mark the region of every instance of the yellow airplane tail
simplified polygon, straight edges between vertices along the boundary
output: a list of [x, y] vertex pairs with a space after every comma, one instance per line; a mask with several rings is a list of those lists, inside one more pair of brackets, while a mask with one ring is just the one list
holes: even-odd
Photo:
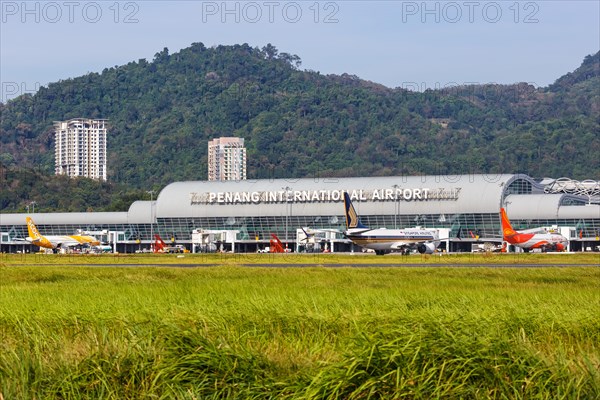
[[30, 217], [26, 217], [26, 222], [28, 229], [29, 236], [32, 240], [32, 243], [40, 247], [52, 248], [52, 244], [43, 236], [40, 233], [32, 219]]
[[28, 229], [29, 236], [34, 240], [39, 240], [43, 237], [42, 236], [39, 232], [33, 221], [30, 217], [26, 217], [26, 222]]

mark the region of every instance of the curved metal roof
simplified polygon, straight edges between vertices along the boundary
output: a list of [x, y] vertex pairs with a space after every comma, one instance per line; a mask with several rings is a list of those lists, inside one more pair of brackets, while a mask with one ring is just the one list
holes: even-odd
[[596, 218], [600, 218], [600, 204], [587, 204], [579, 206], [560, 206], [558, 214], [558, 219], [581, 219]]
[[[421, 176], [257, 180], [219, 182], [193, 181], [172, 183], [164, 188], [155, 201], [135, 201], [126, 212], [101, 212], [30, 214], [37, 225], [73, 225], [77, 226], [106, 225], [147, 224], [158, 218], [189, 218], [257, 216], [338, 216], [343, 214], [342, 191], [347, 191], [355, 196], [354, 204], [359, 215], [415, 215], [432, 214], [497, 213], [503, 202], [503, 194], [507, 193], [504, 200], [510, 219], [575, 219], [600, 218], [600, 204], [576, 205], [584, 202], [583, 196], [561, 193], [552, 194], [543, 192], [544, 185], [535, 182], [531, 177], [521, 174], [478, 175]], [[29, 214], [0, 214], [0, 225], [25, 225], [25, 217]]]
[[131, 205], [127, 213], [127, 219], [128, 223], [133, 224], [149, 223], [153, 220], [152, 216], [156, 217], [156, 211], [152, 209], [152, 204], [156, 205], [156, 201], [134, 201]]
[[[341, 191], [353, 193], [364, 200], [355, 200], [355, 206], [359, 214], [415, 214], [486, 213], [499, 212], [504, 187], [518, 177], [532, 179], [524, 175], [501, 174], [495, 175], [467, 175], [376, 177], [254, 180], [217, 182], [200, 181], [177, 182], [166, 186], [159, 194], [156, 205], [156, 217], [161, 218], [188, 217], [225, 217], [245, 215], [255, 216], [316, 215], [342, 215], [343, 211]], [[387, 195], [398, 192], [400, 199], [394, 200]], [[258, 201], [248, 201], [249, 194], [256, 194]], [[226, 194], [232, 197], [237, 193], [237, 200], [227, 201]]]
[[515, 194], [506, 196], [505, 205], [506, 211], [510, 219], [553, 219], [557, 218], [558, 212], [561, 202], [561, 200], [564, 195], [560, 194], [527, 194], [523, 195]]
[[583, 200], [579, 197], [563, 193], [558, 194], [541, 194], [519, 195], [510, 195], [505, 198], [505, 208], [510, 219], [573, 219], [600, 218], [600, 204], [587, 204], [583, 203], [579, 205], [564, 205], [565, 199], [571, 199], [581, 201]]

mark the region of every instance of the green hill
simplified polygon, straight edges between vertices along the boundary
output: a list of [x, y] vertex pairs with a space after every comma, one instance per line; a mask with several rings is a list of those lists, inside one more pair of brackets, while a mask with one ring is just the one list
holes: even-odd
[[[173, 55], [166, 49], [156, 54], [153, 61], [140, 60], [87, 75], [50, 84], [33, 95], [25, 95], [0, 105], [0, 160], [8, 172], [29, 167], [51, 175], [54, 163], [52, 121], [80, 117], [110, 119], [108, 147], [109, 178], [116, 186], [142, 189], [159, 188], [173, 181], [207, 179], [207, 140], [221, 136], [240, 136], [246, 139], [249, 178], [370, 175], [522, 172], [535, 176], [569, 176], [573, 178], [597, 178], [600, 173], [600, 93], [599, 53], [586, 57], [581, 67], [559, 79], [547, 88], [535, 88], [526, 84], [465, 86], [421, 93], [389, 88], [348, 75], [327, 75], [299, 69], [300, 59], [268, 45], [261, 49], [241, 45], [206, 48], [202, 43], [195, 43]], [[2, 203], [2, 209], [10, 210], [13, 206]]]

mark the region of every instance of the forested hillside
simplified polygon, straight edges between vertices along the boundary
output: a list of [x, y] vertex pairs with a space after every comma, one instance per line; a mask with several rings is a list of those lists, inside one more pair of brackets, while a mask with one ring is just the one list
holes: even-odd
[[[325, 176], [363, 176], [367, 175], [523, 172], [531, 175], [598, 179], [600, 172], [600, 53], [586, 57], [580, 68], [560, 78], [547, 88], [536, 88], [527, 84], [466, 86], [416, 93], [400, 89], [392, 89], [348, 75], [327, 75], [301, 70], [299, 57], [278, 51], [270, 44], [261, 49], [243, 45], [206, 48], [201, 42], [172, 55], [166, 49], [156, 54], [153, 61], [140, 60], [80, 77], [51, 84], [34, 95], [25, 95], [0, 105], [0, 161], [10, 172], [29, 167], [52, 174], [54, 164], [52, 121], [78, 117], [110, 119], [108, 146], [109, 179], [116, 184], [115, 197], [125, 187], [147, 190], [161, 187], [173, 181], [207, 179], [207, 140], [221, 136], [240, 136], [246, 139], [249, 178]], [[8, 202], [2, 201], [1, 210], [12, 210], [19, 196]], [[12, 181], [4, 181], [2, 191], [17, 185]]]

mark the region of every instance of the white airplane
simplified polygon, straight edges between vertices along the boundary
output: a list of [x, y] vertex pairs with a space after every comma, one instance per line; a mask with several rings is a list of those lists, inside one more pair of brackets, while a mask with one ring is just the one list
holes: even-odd
[[352, 204], [350, 197], [347, 192], [344, 192], [345, 213], [347, 230], [343, 234], [354, 243], [364, 248], [374, 250], [377, 255], [383, 255], [392, 251], [400, 251], [404, 254], [408, 254], [412, 250], [416, 250], [422, 254], [432, 254], [439, 245], [440, 241], [438, 232], [417, 228], [395, 229], [380, 228], [376, 229], [370, 229], [362, 224]]
[[112, 252], [112, 246], [103, 244], [99, 244], [101, 245], [92, 246], [91, 249], [93, 252], [102, 253], [108, 253]]
[[39, 231], [30, 217], [26, 217], [26, 221], [28, 229], [29, 235], [26, 240], [36, 246], [51, 249], [55, 252], [59, 250], [75, 246], [82, 245], [98, 246], [101, 244], [99, 240], [92, 236], [81, 235], [61, 236], [56, 236], [52, 235], [46, 236], [41, 235]]
[[328, 240], [326, 236], [328, 234], [343, 234], [343, 232], [339, 230], [333, 229], [318, 229], [307, 227], [300, 227], [304, 235], [300, 234], [299, 241], [309, 243], [318, 243], [325, 242]]

